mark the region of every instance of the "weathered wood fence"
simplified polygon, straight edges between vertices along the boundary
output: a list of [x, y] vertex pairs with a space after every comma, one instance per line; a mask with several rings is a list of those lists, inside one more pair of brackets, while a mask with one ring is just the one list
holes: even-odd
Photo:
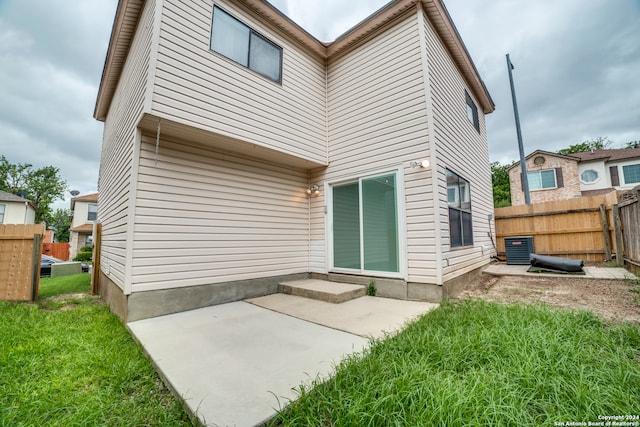
[[623, 230], [624, 252], [624, 260], [636, 266], [640, 266], [640, 191], [636, 186], [635, 195], [627, 200], [619, 203], [618, 207]]
[[0, 225], [0, 300], [35, 300], [38, 294], [40, 281], [40, 266], [42, 246], [42, 239], [44, 232], [44, 226], [40, 224], [14, 225]]
[[603, 261], [611, 259], [612, 255], [622, 251], [622, 227], [613, 207], [617, 202], [616, 191], [604, 195], [563, 200], [495, 209], [495, 221], [498, 253], [503, 256], [505, 252], [504, 238], [515, 236], [533, 236], [535, 252], [539, 254], [574, 258], [586, 261]]

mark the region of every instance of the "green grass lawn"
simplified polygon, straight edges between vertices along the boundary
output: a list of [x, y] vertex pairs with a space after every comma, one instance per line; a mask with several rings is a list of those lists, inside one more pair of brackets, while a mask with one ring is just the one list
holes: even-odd
[[313, 387], [300, 387], [301, 397], [272, 420], [272, 425], [301, 426], [492, 426], [553, 425], [557, 423], [599, 421], [598, 416], [617, 415], [640, 415], [640, 330], [637, 325], [607, 324], [588, 312], [573, 312], [553, 309], [540, 305], [508, 305], [468, 300], [461, 303], [444, 303], [394, 337], [374, 343], [364, 355], [354, 356], [341, 363], [334, 377]]
[[88, 292], [90, 288], [90, 274], [42, 279], [39, 299], [35, 304], [0, 302], [0, 426], [187, 426], [192, 424], [181, 405], [163, 385], [149, 361], [121, 323], [97, 297], [86, 295], [67, 298], [58, 294]]
[[40, 288], [38, 296], [39, 300], [57, 295], [65, 294], [84, 293], [89, 293], [91, 289], [90, 278], [90, 273], [82, 273], [80, 274], [62, 276], [50, 278], [41, 278]]

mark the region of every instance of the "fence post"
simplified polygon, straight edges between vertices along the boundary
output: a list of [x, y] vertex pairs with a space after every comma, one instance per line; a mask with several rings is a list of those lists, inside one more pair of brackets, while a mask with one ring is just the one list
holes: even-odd
[[614, 231], [615, 236], [616, 252], [616, 265], [620, 266], [624, 265], [623, 243], [622, 239], [621, 224], [619, 212], [618, 204], [614, 204], [612, 207], [613, 211]]
[[601, 204], [600, 207], [601, 219], [603, 231], [605, 247], [605, 260], [607, 261], [611, 260], [611, 238], [607, 213], [605, 204]]
[[32, 278], [31, 301], [35, 301], [38, 295], [39, 287], [40, 268], [41, 254], [42, 249], [41, 246], [41, 235], [37, 234], [34, 234], [33, 241], [32, 271]]
[[100, 265], [101, 247], [102, 227], [102, 223], [94, 223], [93, 233], [94, 237], [93, 255], [92, 258], [93, 262], [92, 263], [92, 291], [91, 291], [93, 295], [97, 295], [99, 292], [99, 285]]

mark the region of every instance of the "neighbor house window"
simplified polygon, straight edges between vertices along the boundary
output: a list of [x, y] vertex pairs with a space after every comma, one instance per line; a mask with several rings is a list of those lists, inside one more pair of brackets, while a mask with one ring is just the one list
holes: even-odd
[[97, 218], [97, 205], [95, 204], [89, 204], [88, 207], [88, 213], [87, 220], [90, 221], [95, 221]]
[[453, 247], [468, 246], [473, 244], [472, 220], [469, 182], [451, 171], [446, 170], [447, 189], [449, 212], [450, 246]]
[[88, 235], [84, 237], [86, 238], [85, 239], [84, 246], [93, 247], [93, 237], [92, 235]]
[[281, 83], [282, 61], [282, 48], [273, 43], [218, 7], [214, 6], [211, 42], [211, 49], [216, 52], [276, 82]]
[[535, 171], [527, 173], [529, 188], [531, 190], [537, 190], [555, 188], [557, 187], [556, 178], [556, 173], [555, 169], [549, 169], [547, 170]]
[[580, 176], [581, 181], [585, 183], [591, 183], [595, 182], [598, 178], [598, 176], [599, 176], [597, 171], [592, 169], [590, 169], [582, 172]]
[[479, 120], [478, 115], [478, 110], [474, 102], [468, 92], [465, 89], [465, 94], [467, 109], [467, 115], [470, 122], [471, 122], [478, 132], [480, 132]]
[[4, 223], [5, 207], [7, 205], [1, 204], [0, 205], [0, 224], [2, 224]]
[[630, 165], [622, 166], [624, 180], [625, 184], [640, 183], [640, 164], [636, 164], [634, 165]]

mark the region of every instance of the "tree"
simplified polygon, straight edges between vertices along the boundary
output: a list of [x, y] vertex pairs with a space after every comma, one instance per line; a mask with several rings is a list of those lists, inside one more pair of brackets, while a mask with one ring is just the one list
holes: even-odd
[[608, 137], [598, 137], [591, 140], [586, 140], [581, 143], [572, 145], [566, 148], [561, 149], [557, 151], [560, 154], [565, 154], [563, 155], [574, 153], [591, 151], [592, 150], [600, 150], [609, 149], [613, 143]]
[[52, 227], [55, 231], [54, 237], [57, 242], [69, 242], [69, 232], [71, 225], [71, 218], [72, 212], [68, 209], [58, 209], [51, 215], [51, 219], [48, 224], [51, 229]]
[[640, 148], [640, 141], [636, 141], [631, 141], [626, 143], [624, 148], [628, 148], [626, 149], [632, 148], [630, 149], [636, 148]]
[[494, 206], [495, 208], [511, 206], [510, 182], [507, 169], [514, 163], [502, 165], [498, 162], [493, 162], [490, 164], [492, 176], [493, 196]]
[[0, 155], [0, 190], [14, 194], [18, 194], [27, 199], [32, 201], [36, 207], [35, 223], [39, 223], [43, 221], [47, 222], [51, 222], [51, 210], [50, 205], [56, 200], [62, 200], [67, 187], [66, 181], [61, 178], [59, 168], [52, 166], [47, 166], [34, 170], [31, 164], [12, 164], [2, 155]]

